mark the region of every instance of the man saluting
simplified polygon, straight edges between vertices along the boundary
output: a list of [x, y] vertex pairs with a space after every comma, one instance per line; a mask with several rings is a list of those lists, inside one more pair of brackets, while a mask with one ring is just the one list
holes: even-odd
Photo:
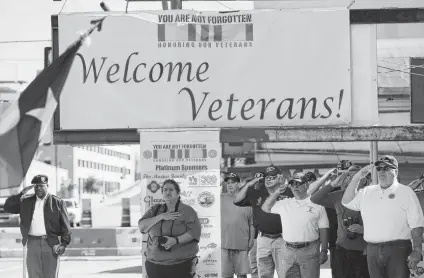
[[[22, 242], [24, 246], [27, 244], [27, 266], [29, 278], [57, 278], [58, 274], [58, 265], [59, 255], [63, 254], [71, 239], [70, 224], [66, 207], [62, 199], [47, 192], [48, 186], [48, 177], [45, 175], [36, 175], [31, 182], [31, 186], [24, 188], [20, 194], [11, 196], [6, 201], [4, 205], [4, 211], [14, 214], [20, 214], [20, 228], [22, 236]], [[27, 196], [23, 196], [34, 187], [35, 194]]]

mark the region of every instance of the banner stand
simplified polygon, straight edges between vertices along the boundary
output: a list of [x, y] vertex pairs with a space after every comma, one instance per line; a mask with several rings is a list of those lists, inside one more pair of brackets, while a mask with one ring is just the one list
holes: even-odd
[[[162, 203], [162, 196], [161, 187], [166, 179], [174, 179], [180, 186], [180, 191], [181, 202], [194, 208], [198, 215], [202, 228], [198, 254], [199, 260], [197, 267], [197, 277], [221, 277], [221, 228], [220, 199], [220, 174], [221, 154], [220, 129], [214, 128], [194, 129], [142, 129], [138, 130], [140, 138], [141, 205], [142, 216], [153, 205]], [[143, 235], [143, 254], [146, 247], [147, 235]], [[145, 256], [143, 256], [143, 266], [145, 261]], [[145, 270], [142, 276], [146, 277]]]

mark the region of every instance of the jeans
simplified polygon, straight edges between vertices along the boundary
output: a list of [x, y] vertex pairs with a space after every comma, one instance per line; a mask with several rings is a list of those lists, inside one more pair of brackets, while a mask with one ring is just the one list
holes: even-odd
[[257, 239], [257, 255], [258, 273], [260, 278], [274, 278], [274, 271], [276, 270], [279, 278], [295, 278], [300, 277], [300, 272], [299, 268], [295, 266], [291, 268], [283, 274], [283, 255], [284, 241], [281, 237], [273, 239], [259, 235]]
[[337, 277], [344, 278], [369, 278], [369, 275], [367, 263], [367, 257], [363, 253], [363, 251], [349, 250], [337, 245], [336, 249], [336, 253]]
[[257, 241], [255, 238], [254, 245], [250, 251], [249, 253], [251, 272], [251, 278], [258, 278], [258, 272], [257, 255]]
[[[296, 249], [283, 245], [283, 248], [280, 249], [282, 260], [282, 266], [280, 269], [279, 277], [291, 277], [314, 278], [320, 278], [320, 264], [319, 260], [320, 254], [320, 244], [318, 240], [305, 247]], [[300, 276], [294, 276], [298, 275], [292, 271], [299, 268], [300, 272]]]
[[411, 254], [412, 250], [412, 244], [410, 240], [402, 240], [385, 243], [375, 244], [370, 243], [367, 247], [367, 260], [369, 273], [371, 278], [410, 278], [410, 272], [407, 263], [407, 257]]

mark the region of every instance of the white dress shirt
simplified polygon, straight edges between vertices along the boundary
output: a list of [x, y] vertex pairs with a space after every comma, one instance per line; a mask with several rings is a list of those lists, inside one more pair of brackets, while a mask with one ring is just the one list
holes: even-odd
[[311, 242], [319, 239], [319, 229], [325, 228], [329, 228], [329, 221], [324, 207], [311, 202], [310, 197], [303, 200], [298, 200], [294, 198], [287, 198], [276, 202], [272, 208], [271, 213], [279, 214], [281, 218], [283, 235], [283, 239], [288, 242]]
[[351, 210], [360, 211], [364, 225], [364, 240], [373, 243], [378, 243], [397, 240], [411, 240], [411, 229], [424, 226], [424, 218], [420, 203], [415, 193], [411, 188], [396, 182], [386, 189], [382, 189], [379, 184], [368, 186], [358, 192], [352, 201], [343, 205]]
[[47, 196], [47, 195], [42, 199], [40, 199], [37, 195], [36, 200], [36, 202], [33, 214], [33, 217], [31, 225], [29, 232], [30, 235], [37, 236], [43, 236], [47, 234], [46, 231], [44, 219], [44, 206]]

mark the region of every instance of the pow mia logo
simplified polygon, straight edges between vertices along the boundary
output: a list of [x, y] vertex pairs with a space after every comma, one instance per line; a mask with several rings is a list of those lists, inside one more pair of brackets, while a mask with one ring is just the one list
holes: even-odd
[[150, 159], [152, 156], [152, 152], [148, 150], [147, 150], [143, 152], [143, 157], [146, 159]]
[[203, 191], [205, 192], [200, 193], [198, 197], [198, 202], [202, 207], [207, 208], [211, 207], [215, 202], [215, 198], [213, 194], [207, 191]]
[[147, 185], [147, 189], [152, 193], [156, 193], [161, 187], [156, 181], [152, 181], [151, 183]]
[[208, 152], [208, 156], [211, 158], [215, 158], [217, 155], [217, 151], [215, 150], [211, 150]]

